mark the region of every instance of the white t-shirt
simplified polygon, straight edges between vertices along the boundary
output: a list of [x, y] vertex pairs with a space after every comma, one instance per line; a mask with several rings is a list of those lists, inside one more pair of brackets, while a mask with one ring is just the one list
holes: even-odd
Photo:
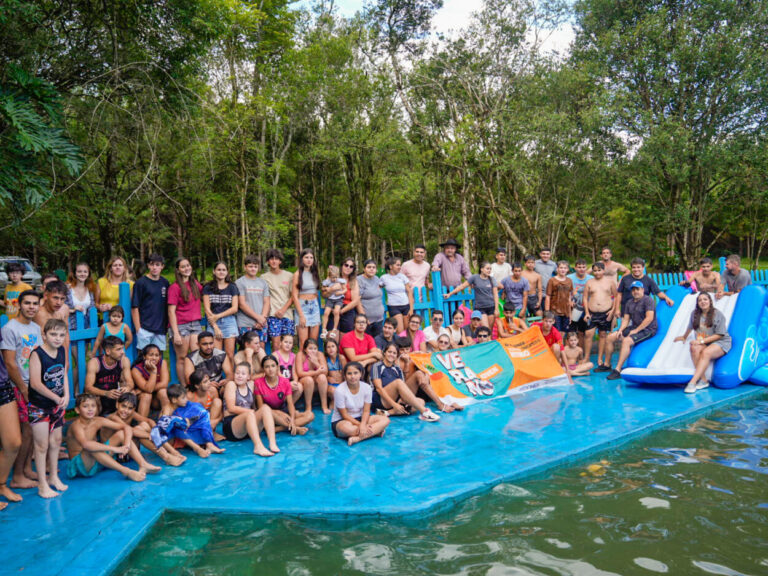
[[440, 336], [444, 334], [450, 336], [449, 332], [447, 331], [445, 327], [440, 327], [439, 334], [435, 332], [431, 325], [426, 327], [423, 331], [425, 338], [426, 342], [434, 348], [436, 348], [437, 340]]
[[332, 416], [332, 422], [336, 422], [344, 419], [338, 409], [344, 408], [352, 418], [360, 419], [363, 413], [364, 405], [372, 403], [372, 393], [373, 389], [371, 385], [361, 381], [359, 387], [357, 394], [352, 394], [346, 382], [342, 382], [336, 389], [334, 393], [334, 410]]
[[495, 278], [499, 284], [507, 277], [511, 276], [512, 272], [511, 266], [507, 261], [501, 265], [497, 263], [493, 263], [491, 266], [491, 276]]
[[411, 282], [402, 272], [394, 275], [387, 273], [381, 276], [380, 280], [387, 293], [387, 306], [401, 306], [408, 305], [409, 301], [406, 286]]

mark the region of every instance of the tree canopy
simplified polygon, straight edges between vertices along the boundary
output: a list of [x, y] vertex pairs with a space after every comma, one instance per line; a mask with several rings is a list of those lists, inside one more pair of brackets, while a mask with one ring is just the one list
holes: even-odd
[[[595, 258], [604, 243], [620, 257], [644, 255], [656, 269], [691, 268], [702, 255], [718, 256], [733, 251], [758, 260], [768, 239], [768, 164], [766, 160], [768, 7], [762, 2], [664, 0], [658, 2], [486, 0], [463, 29], [445, 37], [434, 33], [432, 22], [443, 0], [369, 0], [354, 17], [345, 17], [327, 0], [302, 8], [288, 0], [139, 0], [132, 2], [9, 0], [0, 9], [0, 200], [5, 218], [0, 231], [6, 249], [52, 268], [86, 260], [99, 269], [113, 253], [144, 259], [150, 251], [191, 256], [199, 266], [223, 259], [238, 267], [244, 255], [280, 246], [291, 258], [306, 246], [315, 248], [323, 264], [338, 263], [346, 254], [358, 258], [408, 254], [415, 243], [425, 243], [433, 252], [446, 237], [458, 237], [474, 266], [504, 245], [515, 259], [549, 245], [560, 258]], [[576, 34], [566, 55], [548, 51], [544, 39], [555, 27], [573, 24]]]

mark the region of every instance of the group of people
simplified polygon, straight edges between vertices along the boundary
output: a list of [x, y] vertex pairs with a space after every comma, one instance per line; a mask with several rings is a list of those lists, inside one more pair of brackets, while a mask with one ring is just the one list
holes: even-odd
[[[53, 275], [44, 275], [42, 294], [21, 282], [21, 267], [8, 266], [9, 283], [3, 301], [8, 319], [0, 338], [0, 494], [10, 501], [22, 500], [11, 488], [37, 488], [41, 497], [52, 498], [68, 488], [57, 474], [65, 411], [69, 403], [69, 330], [81, 327], [91, 307], [107, 315], [87, 359], [84, 392], [76, 398], [76, 419], [67, 427], [68, 476], [91, 476], [106, 466], [137, 482], [158, 469], [141, 456], [140, 445], [176, 467], [187, 460], [179, 448], [189, 448], [202, 458], [223, 452], [220, 442], [250, 439], [255, 454], [267, 457], [279, 452], [276, 433], [305, 434], [315, 418], [311, 408], [316, 391], [323, 414], [331, 414], [331, 432], [351, 445], [385, 433], [391, 417], [415, 413], [427, 423], [440, 420], [428, 402], [446, 414], [463, 407], [442, 401], [409, 355], [414, 352], [442, 351], [482, 343], [526, 330], [531, 316], [569, 377], [602, 371], [615, 380], [634, 345], [653, 336], [657, 329], [654, 296], [674, 304], [645, 273], [644, 261], [636, 257], [627, 269], [605, 248], [589, 274], [586, 260], [576, 260], [572, 274], [568, 261], [553, 262], [549, 248], [520, 262], [507, 263], [505, 249], [498, 249], [494, 263], [482, 262], [479, 274], [472, 274], [451, 238], [429, 264], [424, 245], [415, 246], [412, 260], [389, 258], [380, 277], [374, 260], [366, 260], [359, 275], [354, 259], [344, 259], [340, 268], [331, 265], [322, 281], [313, 250], [302, 250], [296, 272], [285, 271], [283, 254], [275, 248], [266, 253], [267, 270], [261, 275], [259, 257], [246, 257], [243, 276], [234, 281], [225, 262], [215, 264], [211, 281], [201, 285], [188, 258], [176, 259], [172, 283], [162, 276], [166, 260], [156, 253], [149, 257], [146, 272], [134, 281], [123, 258], [112, 258], [103, 277], [95, 281], [87, 264], [77, 264], [66, 284]], [[734, 254], [721, 278], [706, 257], [690, 282], [700, 293], [688, 331], [680, 339], [696, 333], [690, 349], [697, 370], [686, 393], [708, 386], [704, 376], [708, 364], [728, 351], [730, 343], [724, 319], [711, 298], [738, 292], [751, 281]], [[472, 309], [468, 323], [462, 308], [455, 308], [447, 325], [439, 308], [425, 320], [414, 309], [414, 293], [423, 287], [432, 288], [432, 271], [440, 271], [441, 290], [448, 299], [472, 286]], [[119, 299], [121, 282], [130, 284], [133, 331], [127, 326]], [[163, 356], [169, 341], [175, 349], [178, 384], [171, 384], [170, 368]], [[134, 340], [139, 353], [132, 364], [124, 353]], [[598, 337], [597, 367], [589, 361], [595, 333]], [[611, 365], [614, 347], [619, 347], [618, 364]], [[139, 469], [124, 466], [132, 458]]]

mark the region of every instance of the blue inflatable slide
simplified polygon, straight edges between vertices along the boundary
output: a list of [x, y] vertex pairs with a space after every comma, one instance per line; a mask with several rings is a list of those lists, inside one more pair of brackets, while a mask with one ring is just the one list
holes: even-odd
[[[714, 386], [721, 388], [733, 388], [746, 381], [768, 386], [768, 291], [761, 286], [751, 285], [736, 295], [724, 297], [716, 301], [716, 308], [723, 312], [728, 323], [728, 331], [732, 339], [732, 348], [726, 355], [716, 361], [708, 374], [709, 380]], [[654, 337], [637, 345], [633, 350], [621, 375], [624, 380], [635, 383], [672, 384], [686, 384], [695, 371], [689, 352], [689, 342], [674, 342], [675, 338], [685, 333], [696, 304], [696, 294], [685, 288], [676, 285], [666, 292], [675, 304], [671, 308], [664, 302], [659, 302], [657, 309], [658, 332]], [[695, 336], [691, 333], [689, 340]]]

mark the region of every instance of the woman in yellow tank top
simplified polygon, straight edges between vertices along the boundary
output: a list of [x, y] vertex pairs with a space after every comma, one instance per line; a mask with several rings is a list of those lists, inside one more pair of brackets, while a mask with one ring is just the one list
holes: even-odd
[[134, 282], [130, 280], [127, 266], [124, 259], [119, 256], [113, 256], [108, 263], [104, 276], [98, 279], [98, 286], [99, 290], [97, 306], [100, 311], [104, 312], [119, 304], [119, 287], [122, 282], [128, 282], [132, 291]]

